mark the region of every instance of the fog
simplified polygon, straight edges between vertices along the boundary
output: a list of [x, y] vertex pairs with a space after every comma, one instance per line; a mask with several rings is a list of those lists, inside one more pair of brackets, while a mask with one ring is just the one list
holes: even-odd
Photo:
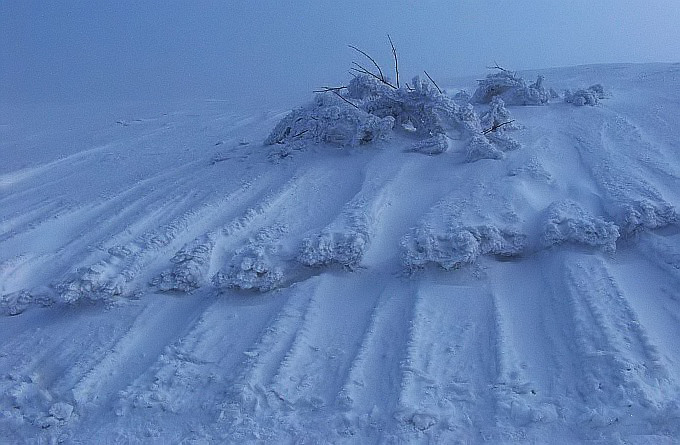
[[391, 54], [386, 35], [390, 33], [399, 53], [402, 77], [409, 77], [425, 69], [442, 82], [456, 76], [485, 73], [485, 67], [495, 62], [512, 69], [526, 69], [594, 63], [680, 61], [680, 2], [654, 0], [645, 2], [622, 0], [576, 1], [463, 1], [441, 0], [341, 1], [299, 0], [294, 2], [254, 1], [181, 1], [147, 2], [35, 1], [5, 0], [0, 3], [0, 100], [6, 104], [19, 101], [97, 101], [203, 99], [220, 99], [240, 105], [254, 103], [295, 105], [318, 86], [347, 82], [351, 60], [361, 60], [347, 45], [355, 44], [376, 57], [385, 68], [391, 68]]

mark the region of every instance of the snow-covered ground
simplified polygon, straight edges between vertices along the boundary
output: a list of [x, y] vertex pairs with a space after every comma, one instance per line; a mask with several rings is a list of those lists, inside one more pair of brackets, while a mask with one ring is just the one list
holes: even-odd
[[[508, 106], [517, 129], [507, 132], [522, 145], [498, 158], [467, 162], [463, 143], [451, 139], [449, 151], [435, 156], [413, 152], [411, 135], [395, 133], [390, 140], [351, 148], [314, 144], [288, 151], [261, 144], [287, 110], [237, 110], [217, 100], [162, 107], [154, 104], [4, 106], [0, 111], [0, 432], [3, 443], [248, 443], [514, 443], [677, 443], [680, 439], [680, 131], [680, 64], [586, 66], [542, 71], [547, 86], [559, 91], [602, 83], [609, 97], [594, 106], [577, 107], [557, 99], [544, 106]], [[471, 78], [451, 87], [475, 90]]]

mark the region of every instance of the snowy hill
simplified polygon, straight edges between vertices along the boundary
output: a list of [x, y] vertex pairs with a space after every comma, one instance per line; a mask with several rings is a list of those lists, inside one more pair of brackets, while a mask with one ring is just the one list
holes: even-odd
[[[680, 64], [581, 66], [522, 74], [533, 81], [539, 73], [556, 92], [602, 84], [607, 94], [597, 105], [579, 107], [555, 97], [545, 106], [507, 106], [515, 128], [502, 129], [517, 143], [487, 159], [472, 158], [465, 140], [447, 136], [443, 154], [425, 154], [414, 148], [414, 133], [394, 131], [383, 140], [347, 147], [314, 142], [304, 130], [294, 133], [306, 143], [263, 145], [287, 110], [237, 110], [218, 100], [172, 106], [119, 103], [103, 112], [98, 104], [0, 109], [0, 436], [9, 442], [146, 443], [270, 442], [275, 443], [571, 443], [575, 442], [674, 443], [680, 440], [680, 217]], [[475, 91], [476, 83], [470, 78], [446, 89]], [[489, 105], [474, 105], [480, 115]]]

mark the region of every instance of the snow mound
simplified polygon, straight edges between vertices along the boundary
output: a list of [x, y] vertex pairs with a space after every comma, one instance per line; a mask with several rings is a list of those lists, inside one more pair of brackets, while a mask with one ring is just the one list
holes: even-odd
[[472, 97], [471, 102], [482, 104], [490, 103], [494, 97], [500, 97], [507, 105], [544, 105], [548, 103], [551, 96], [550, 91], [543, 86], [544, 77], [539, 75], [534, 83], [529, 84], [520, 76], [517, 73], [502, 69], [497, 72], [489, 74], [485, 79], [478, 81], [478, 87]]
[[444, 231], [439, 231], [426, 227], [420, 227], [416, 229], [402, 240], [403, 250], [403, 264], [410, 270], [421, 268], [430, 263], [436, 264], [446, 270], [456, 269], [466, 264], [474, 263], [480, 255], [490, 255], [502, 257], [512, 257], [520, 255], [524, 250], [527, 244], [527, 236], [511, 229], [500, 229], [493, 225], [479, 225], [477, 226], [453, 227]]
[[618, 227], [613, 223], [592, 216], [575, 202], [568, 200], [553, 203], [547, 210], [543, 233], [543, 245], [548, 246], [558, 245], [564, 243], [572, 243], [601, 248], [610, 252], [614, 252], [616, 248], [616, 241], [619, 236]]
[[579, 89], [575, 91], [567, 90], [564, 93], [564, 100], [566, 103], [570, 103], [577, 106], [582, 106], [587, 105], [594, 106], [598, 104], [600, 100], [608, 96], [606, 96], [603, 86], [600, 84], [595, 84], [585, 89]]

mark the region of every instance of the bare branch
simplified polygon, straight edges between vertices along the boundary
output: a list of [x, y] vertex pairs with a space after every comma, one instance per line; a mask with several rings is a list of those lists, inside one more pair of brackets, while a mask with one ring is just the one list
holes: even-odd
[[514, 122], [514, 120], [510, 120], [502, 123], [494, 123], [492, 127], [485, 130], [481, 133], [485, 135], [492, 132], [495, 132], [497, 129]]
[[351, 48], [360, 53], [369, 59], [375, 66], [378, 70], [379, 74], [379, 79], [384, 82], [387, 83], [381, 69], [375, 60], [365, 52], [358, 48], [352, 45], [347, 45]]
[[398, 89], [400, 87], [399, 76], [398, 62], [397, 53], [395, 47], [389, 34], [387, 36], [391, 47], [394, 59], [395, 70], [396, 76], [396, 85]]
[[427, 77], [433, 84], [439, 92], [441, 94], [443, 94], [443, 92], [439, 87], [437, 84], [427, 72], [428, 71], [424, 71], [424, 72]]
[[303, 135], [309, 131], [310, 130], [306, 129], [302, 131], [291, 137], [293, 138], [297, 138]]
[[510, 73], [510, 71], [500, 66], [499, 65], [495, 60], [494, 62], [494, 66], [490, 66], [486, 68], [489, 69], [495, 69], [499, 70], [503, 72]]
[[323, 86], [325, 87], [321, 87], [321, 89], [317, 90], [313, 90], [314, 93], [321, 93], [333, 91], [339, 91], [345, 89], [347, 89], [347, 86], [331, 87]]
[[413, 89], [408, 83], [405, 83], [406, 87], [408, 91], [414, 91], [414, 87]]

